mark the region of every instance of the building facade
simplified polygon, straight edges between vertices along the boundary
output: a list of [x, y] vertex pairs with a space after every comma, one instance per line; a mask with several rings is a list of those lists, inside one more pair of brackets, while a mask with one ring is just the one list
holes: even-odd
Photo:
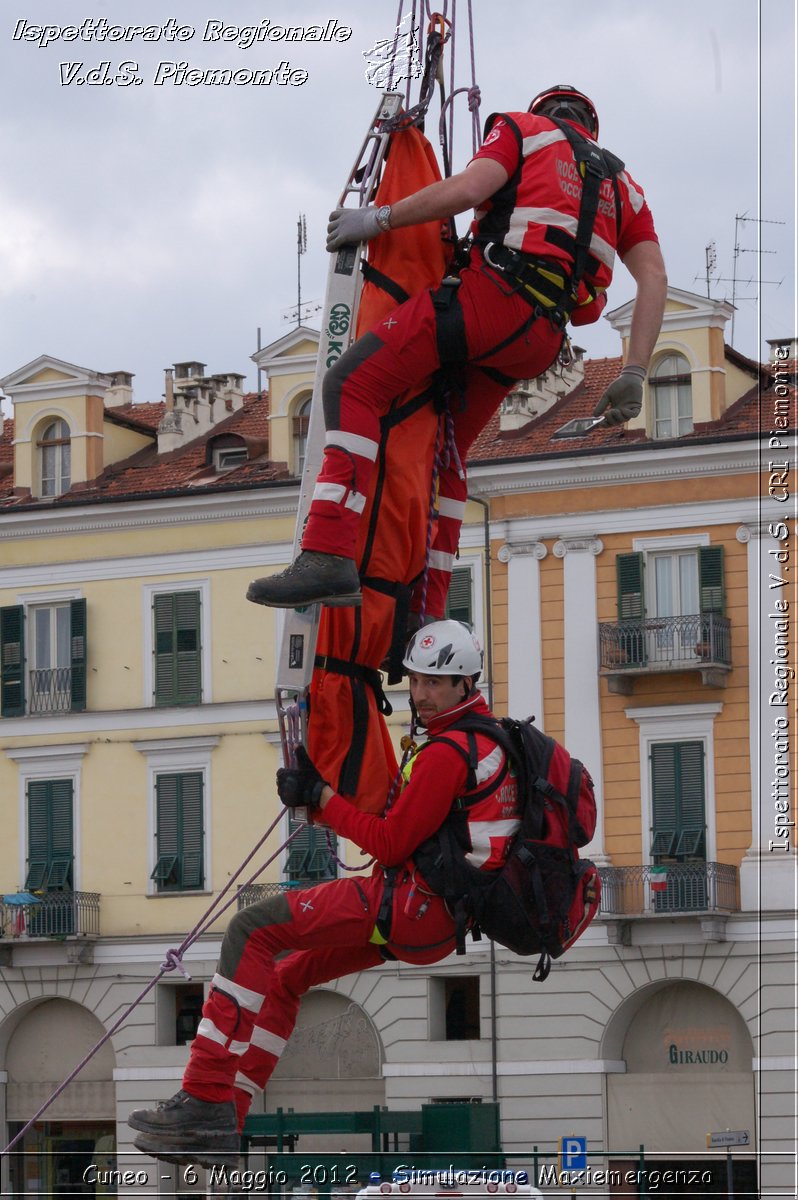
[[[633, 1162], [642, 1143], [651, 1165], [725, 1175], [725, 1160], [708, 1152], [706, 1134], [733, 1129], [750, 1138], [733, 1150], [737, 1185], [769, 1196], [791, 1185], [795, 1083], [793, 978], [795, 853], [791, 835], [792, 726], [794, 483], [788, 466], [794, 459], [794, 348], [777, 344], [770, 365], [752, 364], [723, 344], [729, 306], [672, 288], [640, 418], [623, 430], [584, 432], [585, 420], [621, 360], [573, 361], [517, 388], [472, 449], [468, 510], [450, 596], [451, 613], [473, 621], [488, 651], [487, 683], [497, 712], [531, 715], [591, 768], [601, 816], [589, 854], [603, 871], [602, 914], [542, 985], [532, 984], [530, 963], [482, 942], [430, 969], [391, 963], [312, 992], [263, 1103], [264, 1111], [393, 1108], [464, 1099], [500, 1102], [502, 1146], [520, 1164], [574, 1131], [614, 1169]], [[289, 560], [315, 359], [314, 331], [298, 329], [255, 355], [269, 394], [243, 397], [238, 375], [208, 376], [202, 363], [175, 364], [159, 404], [133, 404], [129, 374], [97, 374], [44, 356], [1, 381], [15, 411], [0, 447], [1, 792], [8, 835], [0, 850], [4, 899], [0, 996], [0, 1115], [12, 1137], [102, 1036], [113, 1034], [25, 1138], [26, 1155], [3, 1163], [15, 1187], [50, 1186], [100, 1160], [161, 1175], [133, 1149], [126, 1113], [176, 1091], [226, 918], [218, 915], [183, 956], [191, 979], [161, 968], [279, 813], [273, 782], [279, 750], [272, 690], [280, 616], [242, 600], [249, 579]], [[336, 868], [323, 844], [300, 839], [266, 866], [257, 885], [325, 878]], [[406, 695], [397, 688], [391, 727], [398, 741], [407, 719]], [[161, 1189], [197, 1194], [204, 1186], [167, 1173]], [[609, 315], [623, 344], [631, 317], [626, 306]], [[249, 875], [274, 855], [282, 839], [259, 850]], [[338, 846], [342, 860], [358, 863], [356, 847]]]

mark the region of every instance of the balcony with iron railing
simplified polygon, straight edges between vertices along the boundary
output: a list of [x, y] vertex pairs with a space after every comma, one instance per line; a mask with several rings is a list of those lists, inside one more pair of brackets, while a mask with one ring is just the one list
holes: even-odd
[[100, 894], [91, 892], [65, 890], [40, 893], [40, 895], [28, 893], [5, 894], [0, 900], [0, 941], [6, 942], [21, 939], [51, 938], [55, 939], [97, 937], [100, 930]]
[[653, 865], [609, 866], [600, 868], [602, 887], [600, 910], [601, 916], [626, 918], [641, 916], [707, 914], [728, 914], [739, 910], [738, 885], [738, 869], [732, 865], [713, 862], [697, 861]]
[[34, 669], [29, 672], [29, 713], [46, 713], [69, 712], [72, 707], [72, 670], [69, 666], [45, 669]]
[[731, 670], [731, 640], [729, 619], [716, 614], [706, 613], [666, 617], [656, 617], [599, 624], [599, 667], [612, 693], [632, 694], [635, 678], [660, 673], [691, 671], [700, 672], [703, 685], [714, 687], [726, 687], [726, 674]]

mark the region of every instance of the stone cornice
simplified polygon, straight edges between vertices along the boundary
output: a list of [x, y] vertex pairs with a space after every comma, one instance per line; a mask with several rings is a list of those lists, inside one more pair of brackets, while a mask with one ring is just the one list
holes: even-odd
[[266, 488], [246, 493], [239, 492], [197, 496], [188, 491], [178, 497], [115, 502], [101, 502], [83, 506], [20, 511], [0, 508], [0, 536], [7, 538], [54, 536], [62, 537], [80, 533], [93, 533], [147, 527], [155, 528], [223, 520], [248, 520], [254, 518], [296, 516], [300, 486], [298, 481], [291, 486], [275, 489], [274, 495], [265, 494]]
[[761, 465], [758, 440], [739, 443], [718, 443], [711, 446], [687, 446], [658, 450], [648, 446], [644, 449], [619, 453], [573, 457], [555, 456], [538, 459], [520, 459], [516, 461], [487, 461], [471, 464], [469, 468], [469, 485], [472, 492], [480, 496], [488, 496], [634, 483], [659, 483], [671, 480], [701, 478], [740, 473], [758, 474]]

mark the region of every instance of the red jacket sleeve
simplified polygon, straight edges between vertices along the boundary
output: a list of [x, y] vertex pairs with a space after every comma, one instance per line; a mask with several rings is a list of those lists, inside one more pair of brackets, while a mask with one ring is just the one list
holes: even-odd
[[353, 842], [385, 866], [401, 865], [423, 841], [439, 829], [457, 798], [466, 791], [467, 765], [462, 755], [451, 746], [444, 743], [431, 745], [420, 753], [413, 766], [409, 782], [384, 817], [363, 812], [336, 793], [317, 817], [341, 836]]

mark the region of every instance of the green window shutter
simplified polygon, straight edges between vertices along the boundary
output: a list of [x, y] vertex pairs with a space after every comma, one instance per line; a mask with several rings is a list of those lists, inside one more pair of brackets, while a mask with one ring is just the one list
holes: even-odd
[[709, 546], [699, 548], [699, 584], [700, 610], [702, 614], [709, 613], [723, 616], [725, 611], [724, 566], [724, 546]]
[[71, 887], [73, 882], [74, 848], [73, 819], [73, 782], [68, 779], [31, 781], [28, 786], [28, 869], [25, 888], [35, 889]]
[[6, 718], [25, 715], [25, 667], [24, 644], [24, 607], [20, 605], [0, 608], [0, 715]]
[[643, 554], [639, 552], [620, 554], [616, 557], [616, 567], [618, 598], [618, 621], [643, 620], [645, 613], [644, 590], [644, 567]]
[[181, 774], [159, 774], [156, 780], [156, 864], [151, 877], [158, 885], [159, 890], [191, 890], [202, 888], [204, 883], [203, 777], [201, 771]]
[[447, 618], [461, 621], [471, 626], [473, 625], [473, 597], [472, 572], [469, 567], [456, 567], [452, 572], [447, 598], [445, 614]]
[[651, 751], [652, 827], [652, 841], [651, 852], [653, 857], [699, 858], [705, 855], [705, 775], [703, 743], [698, 741], [653, 744]]
[[71, 624], [70, 631], [70, 661], [71, 711], [84, 711], [86, 707], [87, 679], [87, 649], [86, 645], [87, 623], [87, 608], [85, 599], [71, 600], [70, 609]]
[[159, 594], [154, 597], [153, 608], [155, 652], [154, 687], [156, 705], [198, 704], [201, 699], [201, 654], [200, 633], [201, 605], [199, 592], [178, 592], [170, 594]]
[[288, 857], [285, 870], [291, 882], [302, 883], [318, 882], [336, 878], [337, 874], [336, 865], [333, 855], [337, 849], [337, 838], [330, 832], [331, 847], [328, 843], [327, 831], [323, 828], [312, 826], [290, 817], [289, 824], [289, 835], [299, 828], [299, 832], [292, 839], [288, 848]]

